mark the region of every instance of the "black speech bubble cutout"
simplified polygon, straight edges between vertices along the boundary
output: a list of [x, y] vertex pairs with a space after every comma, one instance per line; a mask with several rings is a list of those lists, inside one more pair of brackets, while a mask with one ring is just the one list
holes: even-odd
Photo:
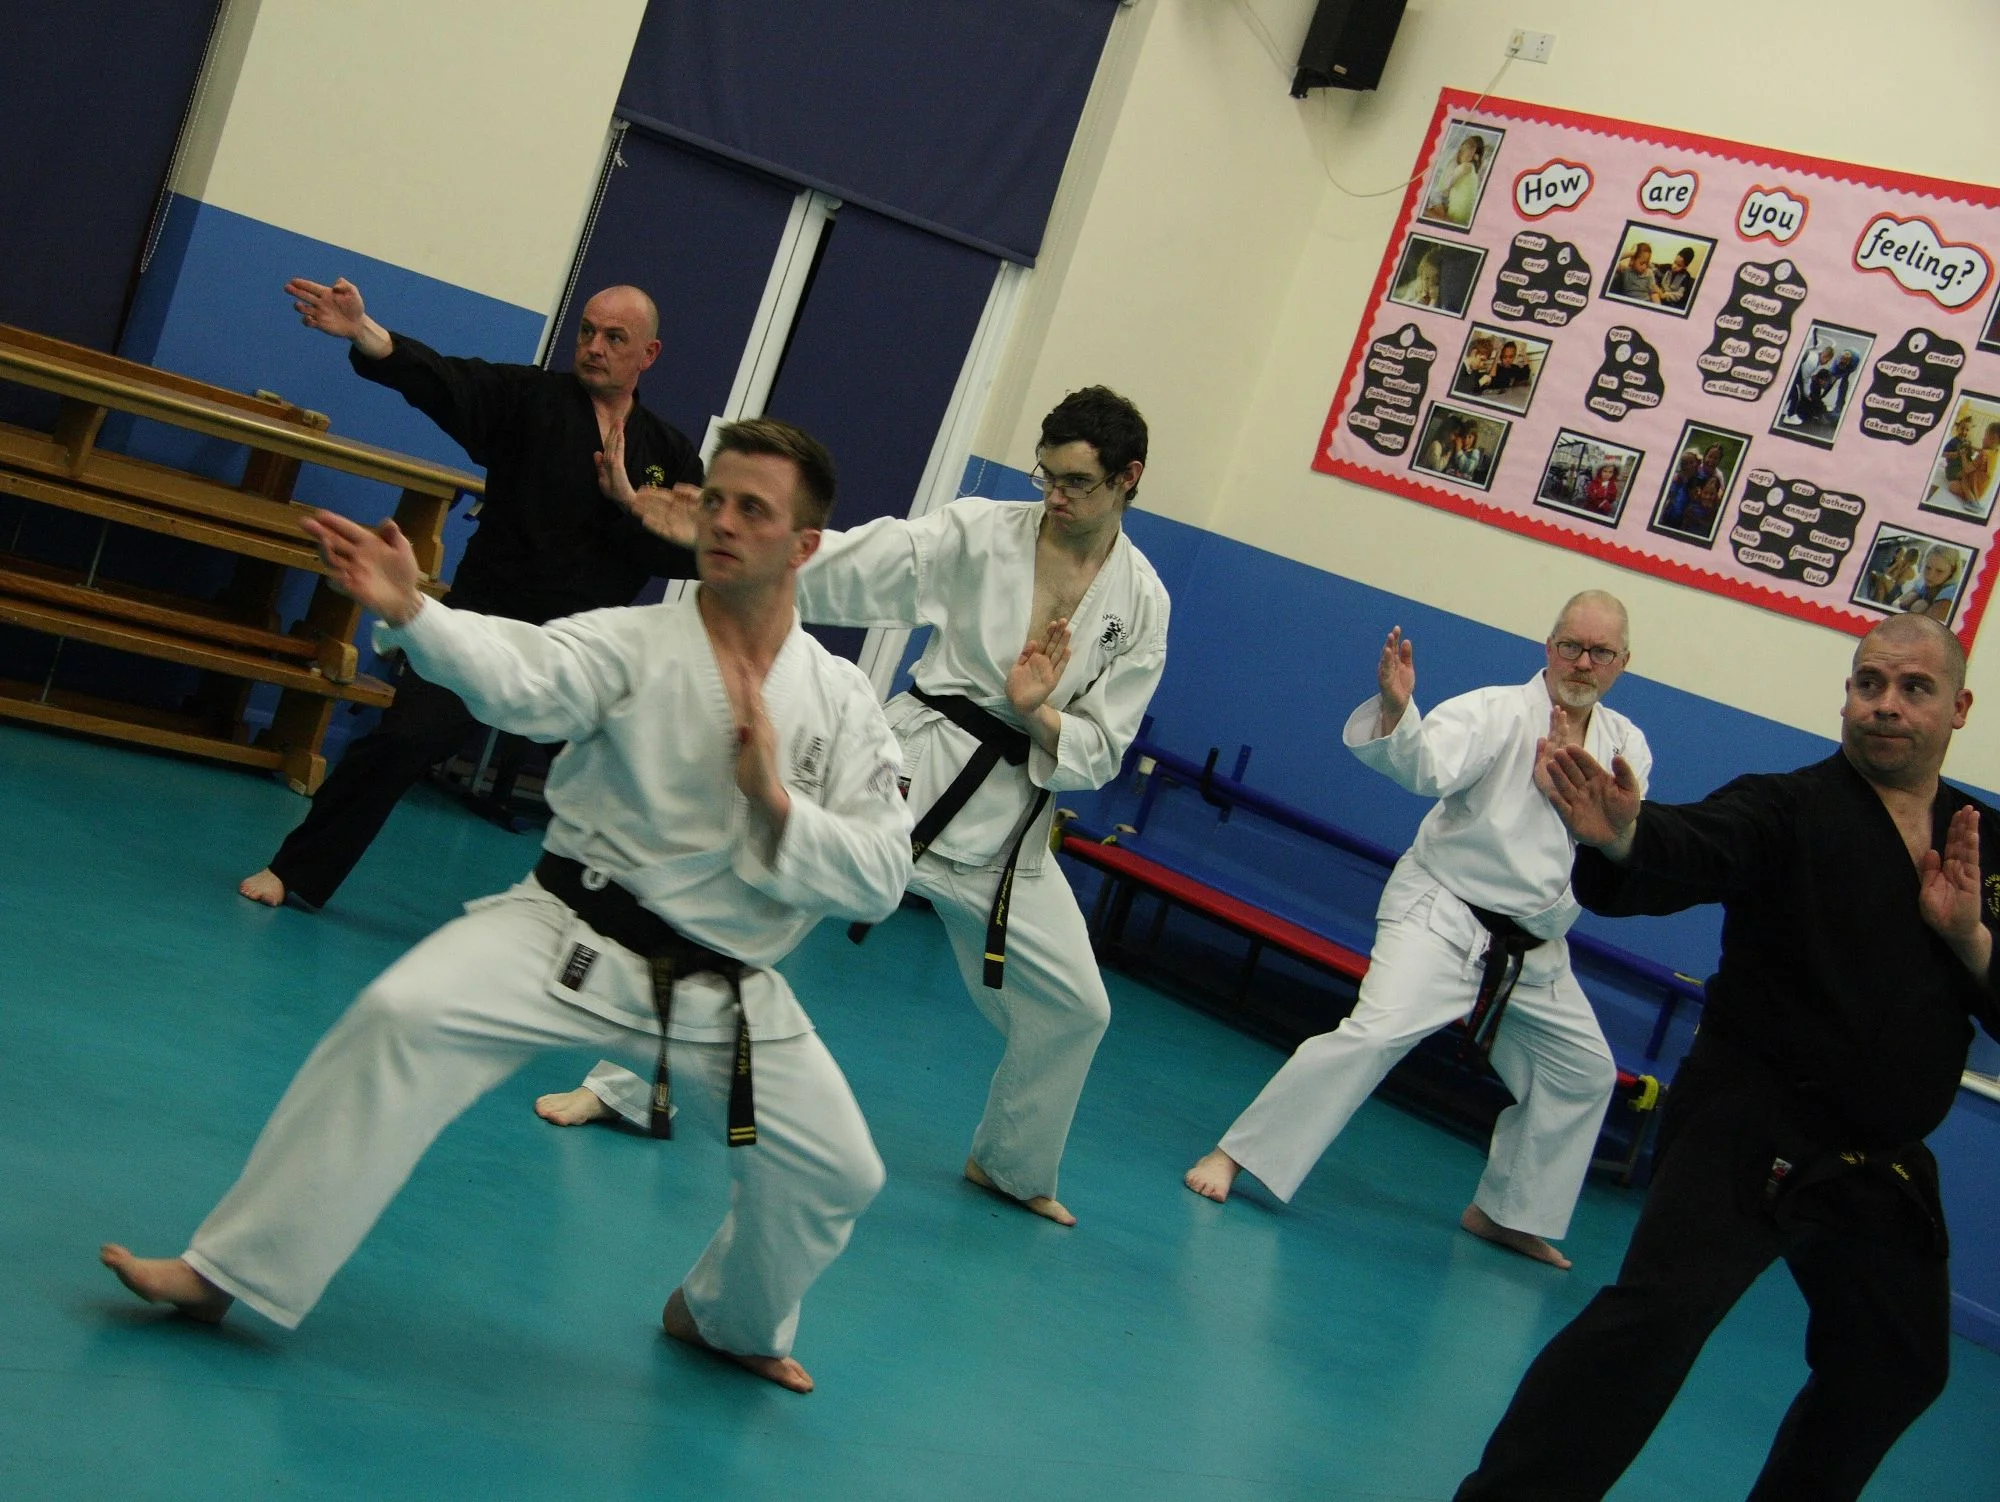
[[1397, 457], [1407, 453], [1412, 444], [1438, 350], [1414, 323], [1406, 323], [1397, 330], [1371, 342], [1362, 367], [1362, 392], [1344, 419], [1348, 430], [1380, 454]]
[[1963, 345], [1927, 328], [1912, 328], [1892, 349], [1873, 360], [1871, 386], [1863, 398], [1859, 431], [1875, 439], [1912, 445], [1934, 432], [1952, 403], [1958, 377], [1964, 368], [1967, 353]]
[[1616, 423], [1635, 411], [1650, 411], [1660, 406], [1666, 395], [1659, 353], [1635, 328], [1616, 324], [1606, 331], [1604, 359], [1589, 386], [1585, 404], [1592, 412]]
[[1496, 277], [1490, 308], [1497, 317], [1561, 329], [1589, 304], [1593, 271], [1576, 245], [1529, 229], [1514, 235], [1507, 260]]
[[1776, 578], [1820, 588], [1831, 584], [1854, 549], [1856, 534], [1867, 507], [1863, 498], [1849, 493], [1826, 490], [1806, 480], [1781, 478], [1768, 469], [1755, 469], [1747, 474], [1735, 521], [1727, 534], [1738, 563]]
[[1807, 281], [1788, 257], [1769, 263], [1745, 262], [1737, 267], [1730, 297], [1715, 317], [1712, 343], [1696, 362], [1702, 373], [1703, 392], [1753, 404], [1778, 382], [1796, 313], [1808, 294]]

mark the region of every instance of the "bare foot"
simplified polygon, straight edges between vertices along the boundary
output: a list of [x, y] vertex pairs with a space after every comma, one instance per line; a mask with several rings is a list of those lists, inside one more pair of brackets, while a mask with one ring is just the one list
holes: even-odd
[[1500, 1246], [1562, 1270], [1569, 1270], [1573, 1263], [1543, 1238], [1500, 1225], [1475, 1204], [1467, 1207], [1461, 1218], [1461, 1225], [1464, 1230]]
[[1038, 1196], [1027, 1199], [1017, 1199], [998, 1187], [974, 1159], [967, 1158], [963, 1175], [968, 1181], [1034, 1213], [1064, 1226], [1076, 1226], [1076, 1218], [1059, 1202], [1050, 1196]]
[[239, 894], [248, 899], [272, 907], [284, 906], [287, 894], [284, 883], [267, 867], [244, 879], [239, 885]]
[[207, 1323], [219, 1323], [232, 1305], [234, 1298], [206, 1280], [182, 1259], [139, 1259], [122, 1245], [107, 1243], [100, 1248], [100, 1261], [113, 1271], [124, 1285], [147, 1302], [173, 1304], [184, 1316]]
[[550, 1093], [538, 1097], [534, 1104], [536, 1114], [547, 1121], [560, 1126], [575, 1126], [614, 1115], [612, 1108], [603, 1102], [595, 1093], [583, 1086], [570, 1091]]
[[682, 1289], [676, 1288], [669, 1298], [663, 1310], [662, 1322], [666, 1335], [733, 1362], [756, 1375], [795, 1392], [808, 1393], [814, 1390], [813, 1380], [801, 1365], [791, 1358], [740, 1354], [723, 1350], [712, 1345], [702, 1337], [686, 1305]]
[[1220, 1203], [1227, 1200], [1236, 1177], [1240, 1171], [1240, 1165], [1218, 1146], [1202, 1157], [1184, 1174], [1184, 1183], [1191, 1191]]

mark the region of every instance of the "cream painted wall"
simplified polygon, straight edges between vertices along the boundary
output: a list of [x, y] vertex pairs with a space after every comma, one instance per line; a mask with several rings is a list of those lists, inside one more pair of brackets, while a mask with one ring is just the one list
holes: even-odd
[[605, 132], [644, 8], [641, 0], [234, 0], [175, 188], [204, 202], [529, 308], [553, 312], [594, 184]]
[[[1025, 327], [1009, 359], [1032, 368], [1019, 411], [990, 413], [988, 456], [1025, 464], [1039, 412], [1065, 390], [1093, 379], [1128, 388], [1153, 421], [1155, 462], [1143, 502], [1151, 509], [1320, 568], [1535, 639], [1544, 635], [1555, 604], [1579, 587], [1611, 587], [1632, 606], [1637, 670], [1673, 686], [1804, 729], [1831, 736], [1853, 638], [1547, 546], [1311, 471], [1311, 454], [1400, 204], [1400, 191], [1363, 199], [1340, 191], [1393, 188], [1408, 176], [1441, 87], [1481, 90], [1502, 64], [1505, 36], [1517, 25], [1556, 33], [1550, 64], [1508, 63], [1497, 94], [1939, 177], [1992, 181], [1990, 81], [2000, 77], [2000, 8], [1987, 0], [1911, 0], [1889, 25], [1867, 0], [1685, 0], [1667, 9], [1578, 0], [1411, 0], [1379, 91], [1292, 101], [1252, 19], [1295, 49], [1311, 0], [1139, 0], [1155, 8], [1101, 174], [1064, 269], [1055, 318], [1045, 332]], [[1975, 652], [1971, 687], [1985, 703], [1955, 747], [1950, 772], [1986, 788], [2000, 787], [2000, 646]]]

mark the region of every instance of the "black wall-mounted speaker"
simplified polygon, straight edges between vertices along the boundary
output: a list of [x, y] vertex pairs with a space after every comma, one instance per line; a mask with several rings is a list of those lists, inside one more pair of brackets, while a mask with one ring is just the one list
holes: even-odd
[[1327, 86], [1369, 91], [1378, 85], [1405, 6], [1405, 0], [1321, 0], [1303, 43], [1290, 95], [1302, 99], [1310, 88]]

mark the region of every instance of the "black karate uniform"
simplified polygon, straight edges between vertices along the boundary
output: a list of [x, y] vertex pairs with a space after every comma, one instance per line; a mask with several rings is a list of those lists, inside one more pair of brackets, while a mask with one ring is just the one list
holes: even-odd
[[[374, 361], [350, 350], [350, 363], [362, 377], [397, 390], [488, 470], [479, 522], [452, 581], [452, 606], [535, 623], [600, 607], [627, 605], [651, 577], [692, 578], [693, 554], [658, 537], [598, 488], [594, 459], [602, 444], [592, 399], [574, 374], [444, 356], [399, 333], [388, 356]], [[393, 702], [373, 732], [352, 743], [269, 865], [291, 895], [316, 908], [328, 901], [381, 828], [397, 801], [438, 761], [456, 749], [476, 722], [458, 696], [404, 669]], [[635, 402], [624, 424], [627, 473], [636, 487], [702, 482], [699, 454], [686, 437]]]
[[[1936, 1165], [1922, 1141], [1950, 1112], [1972, 1036], [1970, 1017], [2000, 1037], [2000, 988], [1971, 974], [1920, 916], [1917, 873], [1900, 832], [1872, 786], [1839, 754], [1791, 774], [1744, 776], [1693, 806], [1645, 805], [1630, 860], [1618, 867], [1587, 846], [1577, 853], [1573, 886], [1583, 906], [1608, 915], [1674, 912], [1704, 901], [1725, 904], [1720, 969], [1708, 982], [1705, 1022], [1669, 1093], [1653, 1180], [1621, 1272], [1536, 1358], [1458, 1499], [1554, 1502], [1603, 1497], [1650, 1437], [1714, 1327], [1773, 1259], [1783, 1256], [1809, 1307], [1806, 1354], [1812, 1374], [1787, 1413], [1751, 1497], [1768, 1500], [1856, 1498], [1893, 1442], [1944, 1388], [1948, 1366], [1950, 1288]], [[1981, 807], [1981, 871], [1987, 928], [2000, 931], [2000, 827], [1992, 810]], [[1951, 815], [1974, 799], [1942, 783], [1933, 810], [1933, 847], [1942, 851]]]

